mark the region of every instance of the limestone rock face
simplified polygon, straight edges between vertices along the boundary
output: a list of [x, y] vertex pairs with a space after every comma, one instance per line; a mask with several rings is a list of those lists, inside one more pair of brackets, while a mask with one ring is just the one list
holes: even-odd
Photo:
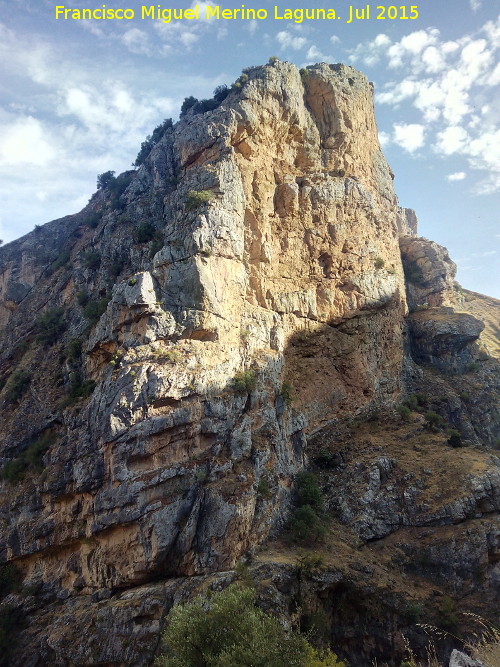
[[[232, 567], [241, 554], [252, 549], [286, 519], [290, 484], [295, 472], [303, 466], [305, 436], [330, 420], [390, 399], [399, 393], [405, 296], [398, 242], [397, 208], [390, 171], [379, 148], [373, 111], [372, 90], [365, 77], [349, 67], [317, 65], [302, 77], [293, 65], [279, 63], [253, 69], [244, 87], [207, 115], [190, 113], [166, 132], [137, 173], [127, 174], [129, 186], [116, 200], [100, 190], [83, 213], [46, 231], [55, 247], [64, 230], [74, 230], [64, 258], [47, 270], [35, 251], [38, 231], [0, 251], [5, 380], [17, 368], [30, 368], [29, 385], [12, 402], [3, 394], [5, 412], [3, 461], [14, 460], [41, 435], [49, 437], [42, 478], [29, 467], [22, 484], [4, 489], [11, 501], [2, 507], [6, 538], [1, 556], [18, 562], [30, 579], [46, 581], [71, 593], [126, 586], [148, 580], [153, 574], [194, 574]], [[44, 348], [33, 331], [33, 315], [64, 307], [64, 332]], [[72, 356], [62, 352], [65, 343], [79, 338], [82, 352]], [[146, 222], [155, 229], [155, 240], [146, 246], [140, 235]], [[19, 363], [9, 353], [20, 338], [27, 341]], [[56, 384], [47, 381], [62, 355], [64, 361]], [[88, 302], [104, 304], [94, 319], [88, 313]], [[282, 397], [282, 383], [289, 383], [294, 404]], [[86, 227], [90, 213], [101, 216], [96, 226]], [[78, 391], [92, 395], [78, 403]]]
[[408, 305], [411, 311], [418, 306], [447, 306], [454, 305], [454, 298], [453, 283], [456, 273], [456, 265], [449, 257], [447, 249], [433, 242], [423, 238], [417, 238], [410, 236], [401, 236], [400, 241], [401, 255], [405, 272], [407, 291]]
[[[397, 205], [390, 170], [378, 145], [371, 86], [363, 74], [343, 65], [314, 65], [305, 72], [280, 61], [250, 70], [245, 81], [211, 112], [197, 113], [194, 107], [168, 128], [138, 170], [120, 175], [109, 187], [99, 190], [81, 213], [51, 223], [0, 249], [0, 468], [0, 563], [15, 562], [33, 596], [7, 596], [31, 619], [23, 631], [23, 647], [12, 664], [34, 665], [148, 664], [157, 649], [161, 620], [172, 603], [195, 594], [199, 582], [225, 585], [241, 556], [253, 556], [261, 545], [286, 525], [293, 505], [293, 478], [308, 462], [309, 445], [339, 423], [366, 418], [398, 403], [408, 377], [417, 384], [426, 378], [419, 362], [461, 368], [482, 327], [476, 318], [447, 312], [444, 324], [437, 315], [454, 302], [454, 266], [444, 248], [416, 236], [416, 214]], [[385, 450], [355, 461], [352, 451], [336, 477], [338, 488], [326, 481], [332, 518], [363, 541], [390, 539], [395, 531], [476, 520], [498, 508], [498, 470], [479, 457], [473, 478], [458, 476], [449, 498], [439, 498], [433, 507], [426, 506], [427, 487], [411, 477], [410, 463]], [[488, 411], [484, 429], [461, 415], [453, 392], [451, 424], [459, 422], [472, 443], [484, 434], [491, 443], [498, 420], [489, 401], [473, 408]], [[331, 595], [342, 577], [333, 571], [324, 575], [318, 595]], [[390, 655], [397, 641], [381, 639], [387, 627], [373, 618], [376, 641]], [[464, 550], [468, 573], [485, 552]], [[486, 519], [475, 533], [496, 544]], [[498, 385], [495, 365], [489, 364], [488, 393]], [[406, 323], [407, 299], [413, 309], [427, 303], [426, 317], [415, 311]], [[373, 664], [365, 645], [359, 665]], [[262, 564], [262, 577], [281, 569]], [[371, 574], [363, 594], [370, 601]], [[352, 583], [344, 572], [344, 594]], [[352, 628], [360, 625], [353, 609]]]

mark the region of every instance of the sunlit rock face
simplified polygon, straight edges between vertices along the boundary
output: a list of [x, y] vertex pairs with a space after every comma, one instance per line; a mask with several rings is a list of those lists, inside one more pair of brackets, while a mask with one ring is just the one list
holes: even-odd
[[[415, 362], [458, 371], [475, 360], [473, 348], [482, 328], [475, 317], [452, 315], [454, 265], [443, 248], [416, 236], [416, 214], [397, 205], [390, 171], [378, 144], [371, 85], [363, 75], [348, 66], [319, 64], [301, 71], [280, 61], [251, 69], [215, 110], [197, 114], [195, 106], [165, 131], [142, 165], [96, 193], [82, 213], [52, 222], [0, 250], [0, 403], [0, 462], [10, 472], [0, 487], [0, 561], [15, 561], [27, 584], [36, 584], [43, 595], [29, 613], [44, 609], [26, 631], [24, 661], [33, 654], [50, 664], [146, 664], [156, 650], [161, 619], [166, 607], [197, 592], [195, 580], [228, 582], [241, 555], [250, 554], [286, 525], [292, 505], [293, 476], [306, 465], [316, 437], [333, 446], [336, 426], [398, 404], [405, 383], [423, 381], [425, 374]], [[396, 459], [380, 453], [359, 465], [355, 441], [330, 492], [331, 514], [363, 540], [382, 539], [403, 526], [415, 526], [427, 516], [418, 505], [414, 524], [407, 517], [398, 491], [382, 492], [381, 474], [402, 483]], [[489, 409], [484, 432], [491, 441], [497, 417]], [[478, 428], [464, 418], [464, 433], [476, 443]], [[358, 473], [374, 485], [351, 489]], [[75, 639], [84, 627], [89, 649]], [[45, 624], [51, 627], [45, 642], [37, 631]], [[468, 521], [477, 509], [470, 502], [465, 516]], [[407, 318], [407, 298], [412, 310], [426, 309]], [[450, 419], [463, 419], [457, 407]]]

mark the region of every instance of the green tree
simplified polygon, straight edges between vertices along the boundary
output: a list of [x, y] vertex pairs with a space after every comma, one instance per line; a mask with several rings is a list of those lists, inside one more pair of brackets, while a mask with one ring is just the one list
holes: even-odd
[[255, 590], [233, 584], [222, 592], [203, 597], [198, 597], [186, 604], [174, 606], [168, 617], [168, 626], [162, 638], [169, 652], [157, 660], [156, 667], [281, 667], [285, 665], [292, 667], [306, 667], [310, 665], [341, 666], [338, 662], [321, 662], [322, 658], [299, 633], [286, 631], [278, 620], [267, 615], [254, 604]]
[[115, 172], [110, 170], [101, 174], [98, 174], [97, 179], [97, 189], [103, 189], [110, 185], [115, 179]]

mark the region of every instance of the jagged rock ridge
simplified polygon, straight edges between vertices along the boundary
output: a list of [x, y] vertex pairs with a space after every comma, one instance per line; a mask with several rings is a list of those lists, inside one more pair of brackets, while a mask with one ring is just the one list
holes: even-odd
[[[217, 109], [203, 115], [190, 112], [165, 133], [138, 171], [122, 176], [123, 192], [98, 191], [82, 213], [49, 224], [0, 250], [0, 322], [4, 328], [1, 364], [3, 410], [1, 455], [6, 463], [22, 459], [42, 438], [43, 473], [27, 462], [23, 480], [14, 486], [4, 481], [2, 559], [15, 561], [28, 582], [40, 582], [47, 594], [57, 594], [70, 610], [158, 578], [203, 575], [230, 571], [243, 554], [250, 553], [284, 525], [289, 513], [293, 477], [307, 462], [307, 443], [325, 437], [343, 421], [396, 404], [405, 387], [427, 382], [424, 366], [462, 372], [476, 362], [481, 323], [471, 315], [450, 313], [457, 297], [453, 284], [454, 266], [444, 249], [416, 236], [415, 214], [398, 207], [390, 170], [379, 148], [370, 85], [364, 76], [346, 65], [317, 65], [302, 73], [289, 63], [278, 63], [252, 69], [241, 91], [232, 92]], [[347, 504], [372, 503], [366, 516], [339, 513], [340, 523], [353, 526], [363, 540], [386, 536], [399, 527], [462, 520], [498, 508], [498, 475], [479, 465], [484, 487], [465, 501], [463, 513], [449, 504], [432, 515], [418, 507], [399, 509], [399, 496], [382, 503], [375, 487]], [[49, 647], [32, 635], [29, 645], [44, 664], [62, 664], [66, 658], [79, 664], [144, 664], [151, 656], [151, 639], [143, 659], [114, 636], [105, 654], [90, 658], [83, 646], [67, 654], [67, 642], [53, 637]], [[451, 421], [472, 443], [493, 442], [500, 417], [481, 400], [482, 422], [479, 426], [450, 386]], [[494, 392], [499, 374], [487, 359], [489, 378], [481, 392]], [[165, 596], [146, 587], [137, 593], [140, 607], [151, 605], [143, 596]], [[154, 637], [161, 612], [155, 611], [145, 633]], [[351, 493], [346, 484], [344, 499], [332, 499], [333, 515]], [[112, 616], [114, 601], [101, 603]], [[43, 312], [56, 322], [51, 330]]]

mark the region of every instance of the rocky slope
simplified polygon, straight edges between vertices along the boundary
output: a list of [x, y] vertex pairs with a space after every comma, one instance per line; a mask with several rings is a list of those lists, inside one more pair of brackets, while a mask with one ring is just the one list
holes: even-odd
[[[321, 610], [330, 636], [341, 653], [362, 666], [374, 657], [389, 660], [402, 654], [401, 618], [414, 593], [425, 607], [431, 598], [426, 584], [418, 596], [418, 579], [443, 587], [440, 595], [468, 595], [487, 612], [500, 582], [496, 514], [500, 501], [499, 459], [486, 449], [498, 439], [500, 417], [495, 401], [500, 380], [490, 321], [484, 333], [479, 305], [467, 313], [466, 297], [454, 286], [454, 266], [443, 247], [416, 236], [416, 215], [398, 207], [390, 171], [378, 144], [370, 83], [351, 67], [321, 64], [302, 71], [280, 61], [248, 71], [216, 109], [198, 114], [195, 106], [163, 134], [139, 170], [122, 175], [99, 190], [80, 214], [52, 222], [0, 250], [1, 394], [1, 561], [14, 563], [23, 577], [24, 594], [9, 594], [3, 604], [23, 609], [19, 647], [8, 659], [12, 665], [148, 665], [158, 647], [159, 626], [172, 603], [201, 588], [230, 581], [238, 560], [256, 553], [286, 526], [294, 500], [293, 476], [326, 449], [330, 466], [318, 469], [330, 518], [328, 543], [343, 557], [327, 557], [321, 574], [308, 577], [306, 614], [289, 604], [297, 593], [297, 568], [288, 544], [276, 543], [258, 555], [251, 572], [263, 583], [262, 598], [291, 623]], [[427, 407], [460, 432], [467, 449], [452, 450], [439, 423], [437, 436], [415, 409], [408, 423], [394, 412], [404, 393], [430, 393]], [[362, 591], [360, 607], [349, 616], [339, 603], [353, 590]], [[377, 623], [367, 610], [373, 600], [385, 611]], [[427, 553], [427, 568], [414, 565], [418, 553]], [[434, 571], [443, 559], [449, 570], [440, 578]], [[364, 639], [353, 635], [364, 617]], [[480, 567], [483, 575], [481, 586], [472, 579]]]

